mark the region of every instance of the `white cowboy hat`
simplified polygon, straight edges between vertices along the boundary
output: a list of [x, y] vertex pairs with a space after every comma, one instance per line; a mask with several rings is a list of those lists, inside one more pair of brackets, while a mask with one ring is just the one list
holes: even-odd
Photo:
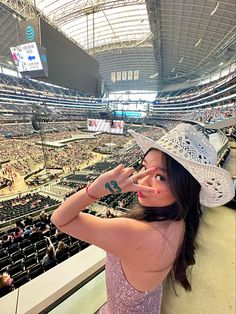
[[187, 169], [191, 174], [201, 185], [200, 198], [200, 203], [205, 206], [212, 207], [220, 206], [230, 201], [234, 197], [235, 193], [233, 182], [229, 173], [225, 170], [216, 166], [217, 154], [214, 148], [203, 134], [202, 132], [196, 130], [192, 125], [181, 123], [163, 136], [156, 142], [138, 133], [133, 130], [129, 130], [129, 132], [134, 138], [141, 150], [145, 153], [151, 148], [154, 148], [164, 152], [180, 163], [183, 167]]

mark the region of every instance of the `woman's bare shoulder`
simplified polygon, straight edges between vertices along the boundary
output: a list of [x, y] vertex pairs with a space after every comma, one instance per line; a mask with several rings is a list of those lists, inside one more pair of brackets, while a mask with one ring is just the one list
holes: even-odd
[[147, 268], [154, 271], [160, 268], [161, 269], [167, 265], [170, 265], [175, 259], [183, 238], [185, 229], [183, 220], [180, 222], [143, 222], [142, 227], [142, 232], [139, 233], [138, 239], [136, 238], [135, 242], [138, 243], [138, 249], [135, 258], [132, 258], [132, 263], [135, 261], [136, 266], [139, 267], [144, 265], [148, 265]]

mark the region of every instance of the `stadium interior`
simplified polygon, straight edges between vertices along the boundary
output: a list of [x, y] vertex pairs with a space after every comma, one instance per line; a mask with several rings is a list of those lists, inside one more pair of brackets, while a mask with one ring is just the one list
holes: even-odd
[[[127, 131], [133, 129], [156, 140], [181, 122], [191, 123], [206, 136], [217, 151], [217, 165], [229, 171], [236, 189], [236, 58], [235, 22], [236, 5], [234, 0], [215, 1], [211, 0], [188, 1], [184, 0], [97, 0], [78, 1], [60, 0], [0, 0], [0, 274], [8, 273], [14, 281], [9, 289], [0, 289], [0, 306], [2, 314], [45, 313], [68, 313], [93, 314], [107, 301], [104, 275], [105, 253], [99, 248], [60, 232], [50, 221], [51, 214], [65, 199], [91, 182], [102, 173], [115, 167], [120, 163], [138, 169], [141, 153]], [[192, 275], [193, 291], [189, 294], [179, 288], [177, 298], [167, 280], [161, 314], [235, 314], [235, 223], [236, 197], [224, 206], [213, 208], [204, 208], [198, 239], [197, 262]], [[106, 196], [84, 210], [90, 214], [105, 218], [120, 217], [138, 201], [134, 192]], [[44, 265], [44, 257], [50, 244], [57, 250], [59, 242], [64, 242], [64, 250], [57, 253], [54, 263]]]

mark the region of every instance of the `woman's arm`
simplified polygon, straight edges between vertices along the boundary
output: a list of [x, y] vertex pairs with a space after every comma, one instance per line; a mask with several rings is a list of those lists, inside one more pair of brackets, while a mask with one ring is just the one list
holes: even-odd
[[95, 199], [99, 200], [101, 198], [112, 193], [123, 193], [132, 191], [135, 192], [139, 191], [149, 193], [155, 193], [155, 189], [151, 187], [139, 185], [134, 183], [138, 179], [146, 176], [152, 174], [155, 169], [149, 169], [138, 174], [132, 175], [135, 169], [131, 168], [126, 168], [121, 164], [115, 168], [99, 176], [87, 189], [85, 188], [81, 190], [74, 194], [62, 203], [54, 212], [51, 218], [52, 223], [58, 227], [60, 230], [62, 226], [67, 224], [77, 217], [80, 212], [88, 206], [93, 203]]
[[77, 217], [80, 212], [95, 201], [96, 199], [98, 200], [104, 196], [111, 194], [110, 190], [106, 188], [106, 184], [114, 178], [116, 178], [118, 174], [120, 169], [124, 168], [124, 165], [120, 165], [114, 169], [107, 172], [99, 176], [87, 189], [85, 188], [77, 192], [71, 196], [60, 205], [54, 212], [51, 218], [52, 223], [58, 227], [60, 230], [62, 226], [67, 224]]
[[79, 213], [88, 206], [92, 204], [95, 201], [90, 198], [86, 192], [85, 188], [80, 190], [71, 196], [60, 205], [54, 212], [51, 218], [52, 223], [57, 226], [58, 229], [62, 230], [62, 228], [61, 227], [69, 223], [78, 216]]
[[[131, 181], [130, 176], [134, 173], [134, 168], [125, 168], [122, 164], [100, 176], [89, 186], [88, 194], [84, 188], [70, 197], [55, 210], [51, 218], [52, 223], [56, 225], [61, 231], [87, 242], [98, 246], [118, 256], [124, 256], [131, 247], [128, 243], [132, 243], [132, 238], [134, 237], [134, 242], [138, 241], [136, 231], [140, 229], [142, 222], [137, 223], [137, 221], [125, 218], [109, 219], [95, 217], [89, 214], [81, 213], [82, 210], [95, 201], [88, 196], [91, 195], [98, 199], [110, 194], [112, 189], [117, 193], [132, 191], [140, 191], [151, 194], [156, 191], [151, 187], [143, 186], [133, 183], [139, 178], [152, 174], [154, 169], [149, 169], [138, 174], [133, 175]], [[136, 246], [133, 244], [132, 248]]]

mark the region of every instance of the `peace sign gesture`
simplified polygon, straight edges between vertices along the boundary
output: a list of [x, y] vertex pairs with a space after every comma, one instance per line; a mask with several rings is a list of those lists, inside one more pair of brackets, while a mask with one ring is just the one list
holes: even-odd
[[137, 192], [156, 193], [156, 190], [154, 188], [147, 186], [138, 184], [138, 181], [146, 176], [153, 175], [153, 173], [157, 172], [157, 168], [151, 168], [138, 173], [134, 173], [134, 168], [130, 167], [125, 168], [125, 167], [122, 163], [115, 168], [99, 176], [89, 187], [89, 192], [95, 199], [99, 199], [104, 196], [111, 194], [130, 192]]

